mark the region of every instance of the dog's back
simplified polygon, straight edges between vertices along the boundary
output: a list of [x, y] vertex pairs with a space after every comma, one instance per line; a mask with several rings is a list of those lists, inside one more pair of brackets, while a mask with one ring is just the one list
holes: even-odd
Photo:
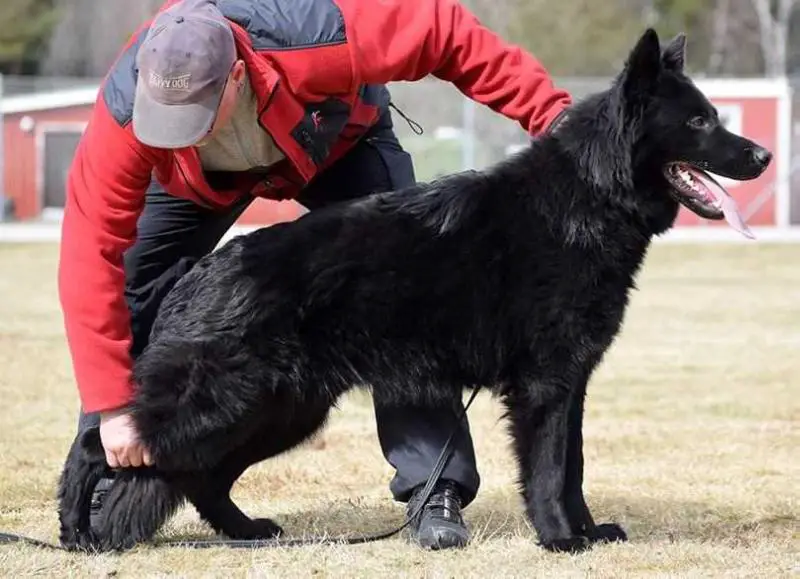
[[[189, 401], [186, 391], [209, 398], [247, 396], [249, 408], [256, 408], [254, 388], [269, 391], [292, 388], [300, 395], [332, 401], [355, 384], [370, 386], [378, 402], [439, 403], [459, 395], [464, 386], [500, 384], [520, 370], [514, 363], [534, 353], [543, 363], [558, 352], [579, 346], [588, 352], [601, 349], [618, 327], [633, 271], [618, 261], [612, 238], [599, 241], [585, 229], [611, 231], [615, 214], [595, 215], [589, 222], [579, 206], [586, 187], [573, 175], [566, 183], [561, 152], [546, 140], [489, 171], [459, 174], [403, 191], [383, 194], [302, 217], [297, 221], [236, 238], [202, 261], [178, 283], [163, 304], [149, 346], [136, 365], [144, 440], [165, 441], [164, 424], [147, 421], [156, 400]], [[201, 420], [201, 400], [181, 411]], [[570, 194], [571, 215], [560, 209]], [[189, 365], [205, 365], [203, 371], [189, 371]], [[626, 242], [624, 230], [617, 237]]]

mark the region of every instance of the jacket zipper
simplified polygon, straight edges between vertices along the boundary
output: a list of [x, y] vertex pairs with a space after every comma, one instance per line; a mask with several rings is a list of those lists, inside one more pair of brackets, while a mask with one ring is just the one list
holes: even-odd
[[[267, 101], [263, 107], [259, 112], [258, 117], [258, 123], [262, 130], [269, 135], [272, 140], [274, 145], [280, 150], [284, 158], [288, 163], [293, 164], [291, 157], [283, 147], [278, 142], [274, 135], [267, 129], [262, 120], [264, 114], [270, 106], [276, 94], [280, 87], [280, 79], [277, 79]], [[306, 184], [304, 181], [300, 170], [295, 168], [296, 172], [300, 175], [300, 182], [295, 182], [290, 179], [288, 175], [282, 177], [291, 184], [302, 189]], [[270, 178], [268, 174], [266, 179], [261, 182], [269, 183]]]
[[218, 209], [219, 205], [213, 202], [193, 186], [187, 176], [180, 158], [176, 158], [176, 163], [180, 171], [184, 181], [200, 201], [200, 204], [209, 209]]

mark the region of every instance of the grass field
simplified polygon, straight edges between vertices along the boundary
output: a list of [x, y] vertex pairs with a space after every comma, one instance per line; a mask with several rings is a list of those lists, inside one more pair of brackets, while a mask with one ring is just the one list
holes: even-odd
[[[483, 482], [479, 496], [465, 512], [475, 540], [465, 552], [424, 553], [402, 537], [359, 547], [322, 546], [280, 550], [241, 551], [218, 549], [203, 551], [142, 547], [123, 555], [83, 556], [16, 546], [0, 546], [0, 576], [370, 577], [800, 577], [800, 246], [752, 245], [722, 246], [659, 245], [650, 253], [620, 337], [590, 384], [585, 429], [586, 493], [597, 520], [623, 523], [632, 539], [626, 544], [600, 547], [575, 557], [541, 551], [523, 517], [513, 482], [515, 473], [497, 403], [481, 395], [470, 417]], [[56, 541], [55, 486], [64, 455], [74, 433], [78, 407], [55, 289], [56, 246], [0, 246], [0, 529]], [[362, 395], [349, 397], [325, 433], [323, 448], [305, 448], [250, 469], [235, 487], [235, 496], [249, 513], [274, 517], [292, 536], [312, 532], [346, 533], [381, 530], [402, 522], [403, 506], [393, 502], [387, 487], [392, 472], [379, 451], [370, 401]], [[209, 531], [187, 507], [163, 532], [170, 536], [209, 536]]]

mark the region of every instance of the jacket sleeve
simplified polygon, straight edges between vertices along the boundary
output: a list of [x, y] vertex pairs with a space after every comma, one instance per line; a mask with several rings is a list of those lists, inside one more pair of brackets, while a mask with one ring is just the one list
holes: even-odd
[[93, 412], [117, 408], [129, 402], [132, 393], [130, 348], [131, 338], [129, 314], [124, 296], [123, 252], [133, 244], [136, 234], [136, 223], [144, 205], [144, 197], [154, 163], [129, 131], [117, 124], [106, 109], [102, 97], [98, 101], [86, 130], [80, 142], [68, 173], [58, 273], [58, 288], [67, 338], [83, 410]]
[[379, 2], [362, 2], [358, 0], [338, 0], [351, 19], [348, 33], [352, 47], [356, 80], [365, 83], [387, 83], [393, 81], [413, 81], [431, 75], [452, 83], [466, 96], [521, 124], [531, 134], [541, 133], [572, 102], [568, 92], [556, 88], [549, 74], [540, 62], [521, 48], [507, 43], [480, 23], [477, 18], [456, 0], [383, 0]]

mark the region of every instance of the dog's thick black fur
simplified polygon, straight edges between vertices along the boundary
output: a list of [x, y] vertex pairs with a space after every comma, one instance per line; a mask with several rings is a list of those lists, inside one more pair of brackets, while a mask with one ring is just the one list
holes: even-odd
[[485, 171], [457, 174], [438, 181], [313, 212], [292, 223], [274, 226], [237, 238], [203, 260], [179, 281], [162, 305], [149, 346], [134, 366], [138, 390], [131, 412], [157, 468], [122, 470], [109, 493], [100, 530], [95, 536], [88, 529], [88, 502], [92, 486], [105, 468], [96, 430], [78, 438], [70, 452], [60, 485], [61, 542], [68, 547], [126, 548], [151, 537], [185, 498], [215, 530], [234, 538], [266, 538], [281, 532], [270, 519], [251, 520], [228, 498], [231, 486], [249, 465], [293, 448], [318, 430], [341, 395], [353, 387], [370, 387], [378, 404], [444, 405], [478, 384], [493, 390], [506, 406], [525, 508], [544, 548], [577, 551], [599, 540], [625, 540], [625, 532], [615, 524], [596, 525], [585, 502], [582, 487], [582, 416], [587, 382], [619, 330], [634, 281], [652, 238], [672, 227], [680, 202], [718, 218], [722, 215], [680, 193], [664, 168], [678, 161], [738, 179], [756, 178], [769, 162], [769, 153], [748, 140], [730, 133], [719, 124], [714, 108], [683, 73], [684, 38], [678, 37], [662, 50], [656, 33], [648, 29], [634, 48], [623, 71], [608, 90], [577, 103], [552, 133], [533, 140], [529, 148]]

